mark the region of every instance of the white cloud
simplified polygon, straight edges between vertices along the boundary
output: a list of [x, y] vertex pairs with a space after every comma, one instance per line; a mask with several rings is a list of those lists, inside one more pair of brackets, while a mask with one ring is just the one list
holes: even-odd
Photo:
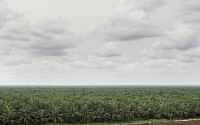
[[121, 53], [120, 49], [117, 48], [117, 44], [114, 42], [109, 42], [107, 43], [106, 43], [101, 47], [98, 49], [94, 50], [94, 52], [92, 54], [88, 55], [87, 61], [75, 61], [73, 62], [73, 66], [81, 68], [92, 69], [103, 69], [116, 70], [118, 66], [122, 64], [123, 63], [127, 63], [128, 59], [123, 55]]
[[170, 41], [163, 46], [163, 48], [169, 49], [173, 49], [186, 50], [197, 46], [197, 42], [196, 33], [188, 24], [181, 23], [177, 23], [176, 25], [175, 23], [175, 27], [174, 30], [170, 31], [167, 32], [167, 36], [168, 36]]
[[195, 48], [199, 45], [198, 42], [197, 38], [196, 33], [190, 26], [190, 25], [183, 23], [176, 23], [173, 30], [169, 31], [166, 32], [166, 36], [163, 37], [161, 41], [158, 41], [152, 44], [152, 46], [144, 50], [143, 49], [143, 54], [144, 54], [153, 59], [154, 58], [174, 58], [179, 57], [177, 56], [183, 52], [180, 51], [184, 51], [189, 50]]
[[162, 49], [172, 49], [183, 50], [187, 50], [193, 48], [194, 48], [198, 45], [196, 36], [196, 32], [187, 24], [181, 23], [176, 23], [173, 30], [169, 31], [166, 32], [166, 37], [167, 37], [165, 41], [159, 41], [161, 42], [157, 43], [157, 47], [160, 47]]
[[101, 48], [95, 51], [95, 55], [98, 56], [107, 57], [120, 56], [121, 54], [120, 50], [118, 48], [117, 50], [116, 43], [112, 42], [108, 42], [110, 43], [107, 43]]
[[115, 61], [115, 59], [108, 57], [101, 57], [93, 55], [89, 55], [88, 58], [88, 60], [86, 61], [74, 61], [72, 64], [73, 66], [77, 68], [90, 69], [107, 69], [114, 70], [120, 63]]

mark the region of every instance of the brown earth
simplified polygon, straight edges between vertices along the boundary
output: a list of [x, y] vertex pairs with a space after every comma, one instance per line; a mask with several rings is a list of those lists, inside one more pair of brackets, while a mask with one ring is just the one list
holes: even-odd
[[164, 122], [156, 122], [142, 123], [131, 123], [121, 124], [124, 125], [200, 125], [200, 120], [181, 120], [179, 121]]

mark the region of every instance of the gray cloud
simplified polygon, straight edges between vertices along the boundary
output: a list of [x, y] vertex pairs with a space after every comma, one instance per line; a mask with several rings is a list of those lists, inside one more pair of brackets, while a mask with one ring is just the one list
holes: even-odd
[[69, 31], [69, 26], [71, 25], [69, 21], [65, 20], [64, 18], [60, 16], [56, 16], [55, 18], [51, 19], [47, 19], [39, 23], [41, 24], [39, 26], [35, 26], [39, 29], [48, 34], [48, 33], [51, 34], [55, 34], [60, 35], [65, 33], [70, 34], [70, 33], [72, 34], [70, 30]]
[[182, 23], [176, 23], [173, 30], [169, 31], [166, 32], [166, 36], [160, 41], [155, 42], [150, 48], [144, 50], [143, 53], [147, 55], [152, 58], [175, 58], [179, 52], [176, 51], [185, 51], [190, 49], [195, 48], [199, 45], [197, 39], [195, 31], [190, 27], [190, 25]]
[[200, 14], [199, 16], [200, 10], [200, 1], [198, 0], [192, 0], [186, 1], [188, 0], [182, 0], [181, 2], [180, 0], [181, 7], [180, 14], [182, 17], [184, 22], [189, 23], [199, 23], [200, 21]]
[[161, 35], [160, 31], [159, 31], [158, 27], [156, 27], [150, 19], [151, 11], [149, 11], [157, 8], [155, 7], [162, 6], [163, 1], [154, 0], [156, 1], [149, 1], [147, 2], [142, 0], [140, 1], [127, 0], [129, 1], [121, 1], [121, 2], [111, 14], [109, 18], [102, 24], [98, 26], [97, 27], [94, 32], [95, 33], [99, 35], [103, 38], [107, 40], [111, 40], [128, 41], [136, 39], [146, 38], [151, 37], [155, 37]]
[[41, 23], [38, 23], [34, 25], [31, 25], [29, 21], [18, 20], [16, 21], [9, 21], [5, 23], [3, 28], [1, 29], [0, 34], [2, 41], [9, 42], [10, 46], [17, 50], [20, 49], [25, 49], [27, 52], [36, 56], [62, 56], [67, 54], [67, 49], [75, 47], [77, 45], [77, 41], [76, 41], [73, 33], [69, 31], [69, 23], [62, 18], [60, 17], [56, 17], [56, 18], [46, 20]]
[[49, 51], [42, 49], [40, 49], [36, 48], [38, 49], [34, 49], [30, 52], [33, 54], [39, 56], [66, 56], [67, 52], [61, 49], [62, 50], [58, 49], [57, 50], [53, 49], [50, 49]]
[[185, 8], [187, 12], [188, 11], [189, 14], [191, 11], [200, 11], [200, 3], [199, 5], [200, 1], [198, 0], [194, 0], [186, 1], [188, 0], [184, 0], [180, 1], [184, 10]]
[[3, 27], [4, 23], [10, 20], [16, 20], [24, 16], [23, 15], [22, 13], [14, 12], [7, 8], [7, 4], [5, 0], [0, 0], [0, 29]]
[[186, 51], [181, 55], [185, 56], [190, 57], [200, 58], [200, 47], [197, 47], [197, 48]]
[[[183, 66], [188, 66], [187, 62], [188, 63], [191, 64], [196, 62], [197, 61], [194, 57], [198, 55], [198, 49], [197, 49], [199, 45], [196, 32], [192, 27], [190, 24], [182, 23], [175, 23], [174, 28], [171, 30], [166, 32], [166, 36], [161, 39], [163, 40], [155, 42], [152, 46], [147, 49], [143, 50], [144, 57], [145, 59], [150, 61], [151, 62], [156, 62], [156, 63], [153, 63], [153, 65], [158, 65], [156, 64], [160, 62], [159, 60], [161, 60], [163, 61], [161, 65], [164, 67], [171, 67], [175, 69], [178, 63], [179, 64]], [[152, 63], [150, 63], [151, 66]]]
[[25, 56], [13, 56], [11, 57], [6, 59], [3, 63], [4, 65], [9, 66], [17, 66], [25, 64], [31, 64], [32, 63], [32, 59], [28, 58]]

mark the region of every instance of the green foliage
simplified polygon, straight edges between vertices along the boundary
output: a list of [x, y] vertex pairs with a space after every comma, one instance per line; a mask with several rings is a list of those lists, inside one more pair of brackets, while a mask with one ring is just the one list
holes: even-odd
[[176, 119], [180, 119], [200, 117], [200, 87], [136, 87], [126, 86], [124, 87], [0, 87], [0, 124], [10, 125], [23, 124], [33, 124], [56, 123], [80, 123], [103, 122], [118, 122], [131, 121], [135, 119], [170, 119], [168, 120]]

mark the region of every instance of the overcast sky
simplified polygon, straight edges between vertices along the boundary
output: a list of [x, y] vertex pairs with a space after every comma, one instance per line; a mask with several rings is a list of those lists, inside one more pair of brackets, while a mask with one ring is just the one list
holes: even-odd
[[200, 85], [200, 0], [0, 0], [0, 85], [74, 85], [174, 85]]

